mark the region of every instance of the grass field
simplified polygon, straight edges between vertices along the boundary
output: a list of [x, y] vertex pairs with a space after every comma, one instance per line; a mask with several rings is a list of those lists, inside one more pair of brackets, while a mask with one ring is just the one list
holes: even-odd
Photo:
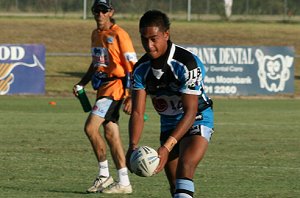
[[[299, 110], [300, 100], [289, 99], [273, 100], [265, 100], [215, 99], [216, 124], [214, 136], [206, 156], [198, 168], [195, 178], [196, 190], [195, 197], [211, 198], [222, 197], [228, 197], [296, 198], [300, 196], [299, 182], [300, 168], [299, 135], [300, 127], [299, 123], [300, 117]], [[51, 98], [47, 97], [13, 97], [1, 96], [0, 101], [0, 129], [0, 197], [112, 197], [120, 197], [120, 196], [90, 195], [85, 193], [86, 188], [90, 185], [97, 171], [97, 165], [88, 141], [82, 129], [87, 114], [83, 113], [78, 101], [74, 98], [64, 97]], [[135, 198], [146, 197], [160, 198], [168, 196], [168, 187], [163, 172], [151, 178], [141, 178], [134, 175], [130, 176], [135, 192], [129, 196], [121, 196]], [[141, 144], [158, 147], [158, 140], [159, 122], [156, 113], [147, 106], [147, 112], [149, 119], [146, 123], [145, 130]], [[124, 143], [128, 143], [127, 126], [128, 116], [122, 114], [120, 123]], [[53, 100], [57, 102], [57, 106], [52, 106], [47, 103]], [[114, 168], [111, 163], [111, 174], [115, 176]]]
[[[0, 96], [0, 197], [49, 197], [53, 198], [78, 197], [121, 197], [112, 195], [86, 194], [85, 190], [92, 182], [97, 172], [97, 164], [90, 145], [83, 131], [83, 125], [87, 115], [82, 112], [79, 102], [72, 96], [71, 88], [85, 72], [90, 61], [90, 57], [60, 57], [46, 56], [46, 96]], [[196, 190], [195, 197], [212, 198], [254, 198], [300, 198], [299, 178], [300, 172], [300, 154], [299, 150], [300, 128], [299, 98], [300, 94], [300, 64], [298, 59], [295, 64], [295, 97], [265, 98], [214, 98], [215, 120], [215, 133], [206, 156], [198, 168], [195, 178]], [[172, 41], [182, 44], [217, 45], [238, 45], [295, 46], [296, 54], [300, 54], [300, 29], [299, 24], [272, 23], [206, 22], [190, 23], [175, 21], [172, 25]], [[59, 19], [35, 19], [5, 18], [1, 17], [0, 22], [1, 31], [0, 43], [40, 43], [46, 46], [47, 52], [72, 52], [89, 53], [90, 33], [94, 26], [93, 20]], [[135, 198], [146, 197], [161, 198], [168, 197], [168, 186], [163, 173], [150, 178], [141, 178], [131, 174], [134, 193], [125, 197]], [[146, 123], [142, 144], [158, 147], [159, 118], [148, 103], [147, 112], [150, 118]], [[137, 53], [142, 53], [137, 27], [137, 21], [123, 21], [118, 22], [131, 34]], [[122, 114], [120, 124], [124, 145], [128, 142], [127, 128], [128, 116]], [[89, 85], [87, 88], [90, 98], [94, 97]], [[57, 106], [48, 105], [49, 101], [57, 101]], [[111, 174], [115, 176], [114, 168], [111, 163]]]

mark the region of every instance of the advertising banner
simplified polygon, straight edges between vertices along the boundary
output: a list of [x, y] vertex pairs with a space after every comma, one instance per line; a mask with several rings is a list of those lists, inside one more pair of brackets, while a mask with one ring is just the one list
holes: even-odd
[[45, 47], [42, 45], [30, 45], [28, 44], [24, 45], [6, 44], [1, 45], [0, 43], [0, 95], [19, 94], [45, 94]]
[[287, 94], [294, 94], [294, 47], [256, 47], [234, 46], [183, 46], [197, 55], [202, 61], [205, 66], [206, 72], [205, 84], [207, 93], [214, 95], [253, 95], [264, 95]]

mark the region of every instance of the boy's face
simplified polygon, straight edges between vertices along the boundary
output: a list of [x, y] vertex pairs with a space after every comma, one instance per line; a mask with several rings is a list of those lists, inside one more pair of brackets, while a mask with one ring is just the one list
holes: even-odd
[[159, 27], [155, 26], [152, 26], [148, 27], [144, 27], [140, 29], [141, 40], [143, 47], [148, 55], [153, 59], [156, 59], [163, 55], [166, 51], [168, 46], [169, 35], [169, 31], [161, 31]]

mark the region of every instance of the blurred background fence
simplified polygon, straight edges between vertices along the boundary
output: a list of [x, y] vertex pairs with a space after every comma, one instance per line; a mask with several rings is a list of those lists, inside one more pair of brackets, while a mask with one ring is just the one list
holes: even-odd
[[[125, 0], [113, 0], [113, 3], [116, 10], [116, 17], [125, 18], [138, 18], [144, 11], [151, 9], [159, 9], [165, 12], [167, 12], [172, 19], [185, 20], [216, 20], [225, 18], [224, 1], [222, 0]], [[77, 17], [85, 19], [92, 17], [90, 10], [93, 0], [0, 0], [0, 16], [29, 16], [52, 17]], [[232, 13], [231, 20], [267, 20], [300, 21], [300, 0], [233, 0]]]

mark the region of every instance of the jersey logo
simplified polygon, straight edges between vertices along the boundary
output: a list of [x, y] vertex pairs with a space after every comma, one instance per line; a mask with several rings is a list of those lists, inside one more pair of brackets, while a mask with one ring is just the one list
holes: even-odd
[[203, 120], [203, 116], [201, 112], [200, 114], [195, 117], [195, 120]]
[[93, 63], [95, 67], [101, 66], [106, 67], [109, 65], [109, 57], [107, 48], [97, 47], [93, 48], [92, 47], [92, 51]]
[[107, 43], [113, 43], [113, 39], [114, 41], [113, 37], [108, 37], [107, 39]]
[[190, 89], [195, 90], [195, 87], [200, 85], [201, 77], [200, 79], [201, 73], [200, 68], [196, 68], [190, 71], [189, 72], [187, 84], [187, 87]]
[[163, 69], [157, 69], [151, 68], [152, 70], [153, 75], [157, 78], [155, 79], [160, 79], [164, 73], [162, 70]]
[[137, 62], [137, 56], [135, 52], [126, 52], [124, 55], [127, 61], [131, 62], [135, 62], [133, 63]]
[[152, 100], [153, 105], [157, 112], [163, 112], [168, 109], [168, 105], [167, 101], [163, 99], [159, 99], [154, 97]]
[[188, 80], [190, 81], [194, 81], [198, 79], [201, 74], [200, 68], [196, 68], [190, 71], [189, 72]]

